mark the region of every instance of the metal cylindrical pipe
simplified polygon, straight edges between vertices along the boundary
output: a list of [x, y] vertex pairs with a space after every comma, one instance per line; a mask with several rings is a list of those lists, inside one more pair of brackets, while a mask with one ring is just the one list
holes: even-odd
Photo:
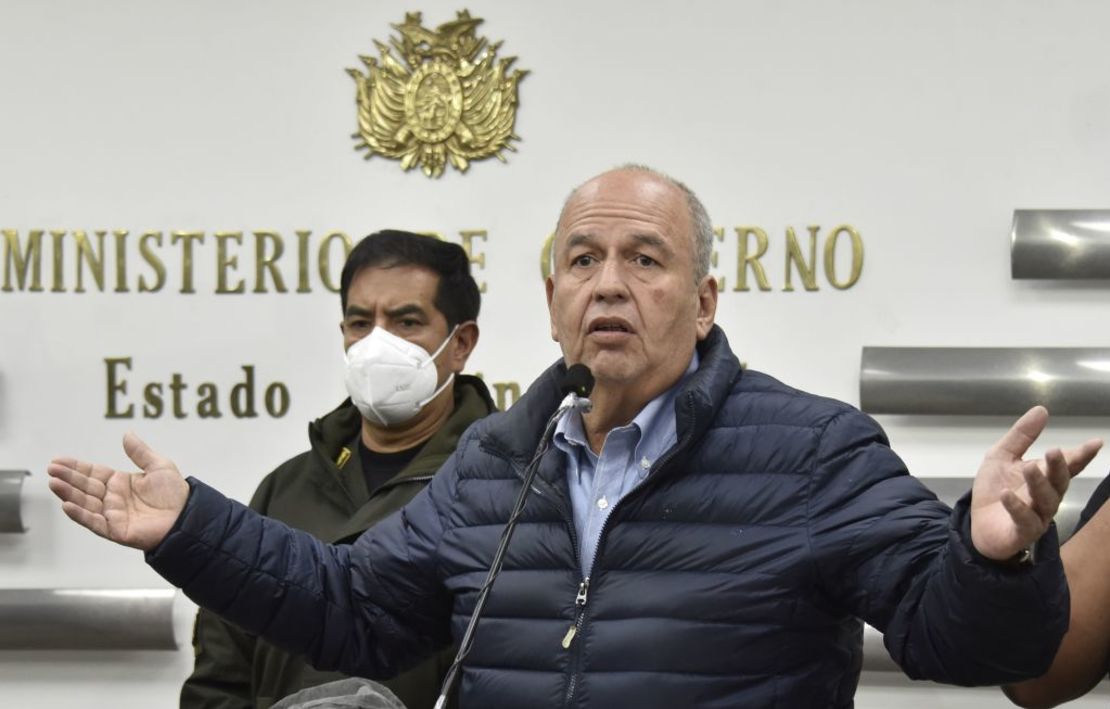
[[1011, 237], [1011, 271], [1013, 279], [1110, 279], [1110, 210], [1014, 210]]
[[25, 470], [0, 470], [0, 533], [24, 533], [26, 529], [22, 521], [21, 506], [21, 491], [24, 479], [31, 473]]
[[173, 626], [173, 602], [175, 591], [171, 589], [2, 589], [0, 593], [0, 649], [40, 650], [86, 650], [90, 649], [171, 650], [177, 648]]
[[1045, 405], [1053, 415], [1110, 416], [1110, 348], [1000, 348], [864, 347], [861, 359], [860, 384], [860, 404], [864, 411], [877, 414], [990, 415], [1019, 415], [1035, 404]]

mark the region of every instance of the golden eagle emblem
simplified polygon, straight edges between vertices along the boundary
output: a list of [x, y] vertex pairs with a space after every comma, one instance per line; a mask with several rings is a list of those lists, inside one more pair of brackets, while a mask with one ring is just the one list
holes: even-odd
[[496, 54], [501, 45], [476, 36], [475, 29], [484, 21], [465, 10], [457, 12], [456, 19], [429, 30], [422, 25], [422, 13], [407, 13], [403, 24], [392, 25], [400, 37], [390, 37], [390, 47], [375, 40], [380, 57], [359, 56], [368, 71], [365, 75], [356, 69], [347, 70], [356, 82], [359, 132], [354, 135], [357, 150], [367, 150], [366, 160], [376, 154], [401, 161], [401, 167], [407, 171], [419, 165], [428, 177], [440, 177], [448, 160], [458, 171], [466, 172], [471, 161], [495, 156], [504, 162], [503, 149], [515, 150], [511, 141], [521, 139], [513, 132], [518, 98], [518, 82], [529, 72], [510, 69], [516, 57], [498, 59]]

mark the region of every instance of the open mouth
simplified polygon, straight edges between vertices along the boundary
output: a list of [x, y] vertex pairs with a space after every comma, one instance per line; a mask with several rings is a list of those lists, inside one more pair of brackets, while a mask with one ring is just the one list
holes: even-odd
[[627, 322], [619, 319], [609, 318], [598, 318], [589, 325], [589, 333], [602, 332], [627, 333], [633, 333], [632, 329]]

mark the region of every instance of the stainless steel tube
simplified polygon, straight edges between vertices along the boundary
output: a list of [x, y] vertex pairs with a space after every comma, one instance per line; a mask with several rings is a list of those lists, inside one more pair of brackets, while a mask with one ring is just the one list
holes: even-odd
[[926, 347], [864, 347], [861, 359], [860, 384], [860, 405], [865, 412], [881, 414], [1019, 415], [1035, 404], [1043, 404], [1053, 415], [1110, 416], [1110, 348], [1079, 347], [1075, 348], [948, 348]]
[[21, 509], [21, 491], [24, 479], [31, 473], [25, 470], [0, 470], [0, 533], [21, 533], [26, 531], [22, 520]]
[[1110, 210], [1014, 210], [1011, 239], [1011, 271], [1013, 279], [1110, 279]]
[[174, 636], [172, 607], [175, 591], [170, 589], [0, 589], [0, 649], [39, 650], [70, 650], [115, 649], [174, 650], [177, 646]]

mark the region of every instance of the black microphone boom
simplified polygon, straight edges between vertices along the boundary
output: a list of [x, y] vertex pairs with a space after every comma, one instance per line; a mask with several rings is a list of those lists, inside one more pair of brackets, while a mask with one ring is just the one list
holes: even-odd
[[477, 625], [494, 583], [501, 570], [508, 545], [523, 510], [540, 462], [549, 445], [555, 428], [562, 415], [571, 408], [589, 412], [592, 405], [587, 396], [593, 391], [594, 379], [588, 367], [580, 363], [569, 366], [560, 383], [560, 393], [565, 394], [558, 408], [548, 420], [533, 456], [523, 475], [523, 483], [509, 518], [504, 528], [486, 579], [478, 593], [475, 605], [455, 658], [446, 675], [434, 709], [444, 709], [456, 677], [472, 646]]

